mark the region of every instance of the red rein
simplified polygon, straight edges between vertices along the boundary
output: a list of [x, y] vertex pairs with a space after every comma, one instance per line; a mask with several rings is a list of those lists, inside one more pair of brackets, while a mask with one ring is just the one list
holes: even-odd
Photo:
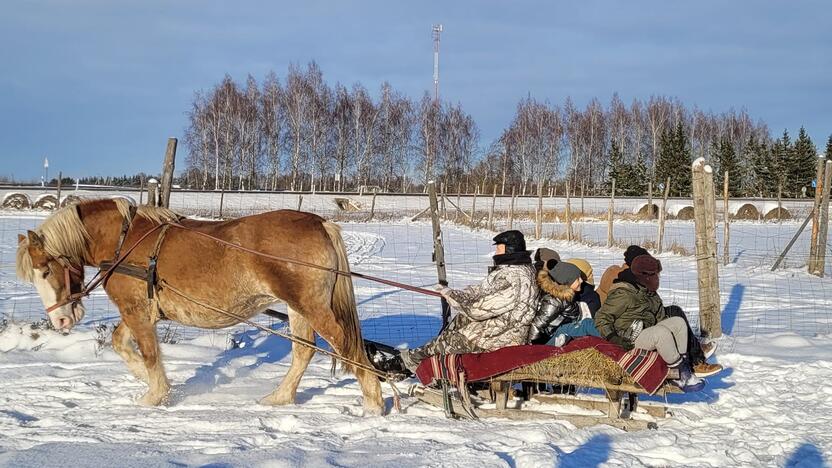
[[163, 223], [154, 227], [143, 235], [103, 273], [99, 271], [79, 293], [71, 294], [71, 288], [70, 271], [80, 274], [81, 270], [67, 262], [64, 266], [64, 274], [66, 286], [66, 295], [64, 299], [45, 309], [47, 314], [67, 304], [78, 302], [107, 280], [132, 251], [151, 234], [159, 230], [166, 224], [213, 240], [224, 245], [255, 255], [274, 260], [281, 261], [326, 271], [346, 276], [350, 276], [375, 282], [426, 295], [437, 297], [442, 297], [439, 292], [434, 291], [394, 281], [355, 272], [348, 272], [294, 259], [266, 254], [210, 235], [176, 223]]

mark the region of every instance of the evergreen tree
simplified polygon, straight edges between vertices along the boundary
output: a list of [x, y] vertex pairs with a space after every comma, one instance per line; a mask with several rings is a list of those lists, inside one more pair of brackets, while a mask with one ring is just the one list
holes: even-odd
[[611, 191], [612, 179], [616, 180], [616, 192], [621, 193], [622, 186], [626, 186], [629, 176], [628, 171], [623, 161], [623, 157], [616, 141], [612, 141], [610, 146], [609, 157], [609, 176], [605, 185], [608, 193]]
[[[643, 159], [639, 154], [635, 163], [631, 167], [631, 179], [633, 182], [633, 195], [639, 196], [646, 194], [648, 181], [648, 169]], [[657, 189], [654, 185], [654, 191]]]
[[790, 156], [791, 156], [788, 173], [791, 193], [797, 196], [802, 195], [804, 187], [807, 191], [807, 196], [812, 181], [815, 177], [816, 173], [817, 149], [803, 127], [801, 127]]
[[724, 181], [724, 177], [725, 171], [728, 171], [729, 177], [729, 196], [739, 196], [742, 191], [741, 183], [742, 177], [738, 160], [732, 143], [728, 138], [723, 138], [718, 142], [714, 142], [712, 146], [712, 154], [715, 155], [718, 166], [714, 182], [716, 187], [720, 188], [716, 191], [721, 193], [721, 188]]
[[828, 139], [825, 154], [825, 156], [827, 160], [832, 160], [832, 135], [831, 133]]
[[688, 139], [680, 122], [674, 130], [670, 129], [664, 131], [660, 139], [660, 149], [656, 169], [656, 179], [660, 182], [671, 176], [670, 193], [676, 196], [687, 196], [691, 194], [692, 183], [691, 164], [691, 150]]
[[768, 195], [773, 175], [769, 167], [770, 158], [768, 154], [768, 149], [765, 142], [758, 142], [753, 134], [749, 138], [745, 148], [746, 155], [745, 158], [746, 162], [751, 165], [750, 177], [751, 179], [751, 195], [763, 197]]
[[770, 189], [771, 196], [776, 196], [781, 187], [784, 195], [791, 193], [789, 190], [790, 183], [789, 176], [789, 164], [792, 158], [793, 147], [787, 130], [784, 130], [783, 136], [773, 143], [770, 153], [770, 157], [769, 168], [774, 176], [772, 181], [773, 185]]

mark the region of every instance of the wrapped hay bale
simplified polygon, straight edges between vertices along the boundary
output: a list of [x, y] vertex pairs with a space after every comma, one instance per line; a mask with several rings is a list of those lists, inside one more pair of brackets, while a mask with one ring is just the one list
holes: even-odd
[[3, 198], [1, 206], [6, 209], [14, 209], [18, 210], [27, 209], [31, 207], [31, 201], [27, 195], [23, 193], [17, 193], [13, 192], [5, 195]]
[[36, 199], [31, 208], [38, 209], [47, 210], [51, 211], [57, 209], [59, 204], [56, 196], [51, 194], [40, 194]]

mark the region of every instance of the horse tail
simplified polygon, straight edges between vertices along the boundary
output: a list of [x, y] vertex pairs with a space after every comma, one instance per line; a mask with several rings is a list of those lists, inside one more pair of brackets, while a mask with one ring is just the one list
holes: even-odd
[[[369, 364], [361, 332], [352, 280], [351, 276], [340, 273], [336, 275], [336, 280], [332, 295], [331, 303], [332, 309], [343, 330], [344, 336], [343, 349], [341, 351], [346, 358], [364, 364]], [[341, 234], [341, 228], [337, 224], [325, 221], [323, 226], [328, 235], [337, 255], [337, 269], [342, 272], [350, 272], [346, 249]], [[344, 364], [343, 369], [349, 369], [353, 366]]]

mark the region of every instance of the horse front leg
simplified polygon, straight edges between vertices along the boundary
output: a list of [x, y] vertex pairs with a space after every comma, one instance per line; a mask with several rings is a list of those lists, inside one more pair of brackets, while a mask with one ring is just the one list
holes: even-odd
[[[290, 368], [280, 385], [270, 394], [260, 400], [260, 404], [271, 405], [285, 405], [294, 403], [298, 386], [301, 378], [305, 372], [315, 352], [314, 350], [306, 346], [296, 344], [292, 344], [292, 359]], [[293, 335], [308, 341], [314, 342], [314, 331], [306, 319], [296, 312], [290, 307], [288, 310], [290, 329]]]
[[112, 342], [113, 348], [121, 357], [130, 371], [135, 377], [143, 382], [148, 383], [148, 375], [142, 357], [135, 349], [136, 344], [128, 326], [122, 321], [114, 330], [112, 336]]
[[146, 313], [146, 308], [140, 308], [138, 314], [123, 313], [122, 317], [138, 347], [147, 376], [148, 390], [139, 400], [140, 404], [148, 406], [156, 406], [166, 402], [170, 390], [170, 386], [162, 364], [160, 349], [156, 333], [155, 324]]

